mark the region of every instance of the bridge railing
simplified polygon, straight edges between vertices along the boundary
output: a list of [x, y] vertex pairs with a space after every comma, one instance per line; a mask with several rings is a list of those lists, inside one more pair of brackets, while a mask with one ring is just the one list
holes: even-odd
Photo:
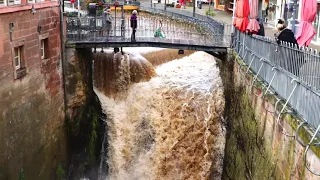
[[[160, 41], [164, 41], [171, 42], [172, 40], [176, 43], [178, 39], [186, 40], [184, 41], [196, 45], [216, 46], [225, 47], [229, 47], [231, 40], [231, 26], [228, 26], [209, 17], [200, 15], [193, 17], [191, 13], [186, 12], [181, 14], [181, 13], [172, 12], [159, 9], [144, 7], [140, 7], [140, 10], [149, 12], [149, 13], [157, 15], [153, 17], [149, 18], [139, 16], [138, 26], [136, 36], [138, 38], [153, 38], [156, 30], [160, 27], [166, 38]], [[129, 20], [129, 16], [127, 16], [123, 19], [122, 17], [113, 17], [112, 26], [108, 32], [106, 29], [105, 24], [101, 16], [92, 17], [86, 15], [81, 17], [68, 17], [67, 24], [67, 39], [70, 41], [99, 41], [111, 39], [111, 40], [115, 37], [130, 38], [131, 30]], [[175, 19], [179, 21], [174, 24], [167, 19]], [[158, 24], [161, 20], [162, 25]], [[188, 22], [186, 23], [181, 23], [182, 22]]]
[[232, 26], [212, 18], [211, 17], [198, 14], [194, 14], [191, 12], [186, 11], [182, 11], [176, 12], [171, 9], [166, 9], [166, 10], [153, 7], [151, 7], [141, 6], [140, 9], [147, 12], [154, 13], [175, 19], [179, 19], [185, 21], [194, 23], [202, 26], [207, 29], [214, 38], [218, 41], [224, 42], [225, 45], [229, 46], [231, 41]]
[[[320, 123], [320, 57], [317, 52], [307, 48], [294, 47], [294, 45], [282, 42], [278, 45], [274, 40], [258, 36], [252, 36], [236, 31], [233, 43], [234, 49], [243, 60], [246, 67], [246, 72], [252, 71], [256, 75], [254, 80], [258, 81], [257, 77], [259, 77], [261, 81], [265, 82], [265, 89], [267, 94], [273, 92], [283, 99], [284, 106], [278, 116], [278, 121], [281, 114], [287, 113], [285, 107], [289, 105], [309, 124], [313, 127], [319, 127]], [[254, 86], [253, 82], [250, 86]]]
[[[138, 26], [136, 34], [136, 39], [144, 40], [148, 40], [154, 39], [154, 35], [157, 29], [161, 28], [161, 30], [165, 36], [160, 42], [166, 42], [170, 43], [177, 42], [184, 42], [193, 45], [197, 45], [214, 46], [225, 47], [229, 46], [229, 43], [219, 31], [218, 33], [213, 25], [211, 31], [208, 27], [212, 25], [203, 22], [198, 23], [198, 27], [191, 21], [183, 20], [184, 23], [178, 21], [174, 22], [170, 19], [157, 16], [151, 16], [147, 17], [139, 16]], [[114, 41], [115, 39], [125, 41], [129, 41], [131, 36], [132, 30], [130, 27], [130, 18], [126, 17], [123, 19], [113, 19], [109, 32], [106, 25], [101, 17], [91, 17], [87, 16], [85, 17], [69, 17], [67, 21], [67, 38], [69, 41], [84, 42], [90, 42], [106, 41], [110, 40]]]

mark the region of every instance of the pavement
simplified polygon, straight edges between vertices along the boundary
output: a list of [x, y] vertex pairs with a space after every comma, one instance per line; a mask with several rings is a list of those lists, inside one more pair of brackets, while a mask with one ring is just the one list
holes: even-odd
[[[232, 14], [224, 11], [214, 9], [215, 16], [211, 17], [216, 20], [221, 21], [227, 24], [232, 24]], [[264, 26], [265, 28], [265, 36], [273, 39], [274, 37], [274, 33], [277, 31], [273, 28], [267, 27], [269, 26], [265, 24]], [[173, 11], [174, 12], [185, 11], [193, 13], [193, 7], [187, 6], [184, 8], [175, 8], [167, 7], [167, 10]], [[197, 14], [206, 15], [205, 12], [209, 9], [209, 5], [207, 4], [202, 4], [202, 9], [200, 9], [196, 7], [195, 11]], [[141, 5], [150, 7], [151, 1], [145, 0], [141, 1]], [[320, 45], [311, 44], [310, 43], [309, 48], [316, 49], [317, 49], [319, 53], [320, 49]], [[162, 2], [158, 4], [155, 4], [155, 7], [161, 9], [159, 8], [164, 9], [164, 0], [161, 0]], [[213, 8], [211, 5], [211, 9]]]

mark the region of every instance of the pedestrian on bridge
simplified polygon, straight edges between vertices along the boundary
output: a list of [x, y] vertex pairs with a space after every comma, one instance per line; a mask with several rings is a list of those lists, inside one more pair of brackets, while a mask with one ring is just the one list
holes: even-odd
[[132, 27], [131, 41], [134, 42], [136, 41], [135, 36], [137, 25], [137, 12], [135, 9], [132, 13], [132, 15], [130, 19], [131, 29]]
[[110, 32], [112, 24], [110, 23], [112, 22], [111, 11], [110, 9], [105, 9], [103, 16], [104, 20], [103, 18], [104, 24], [104, 28], [106, 33], [107, 39], [110, 35]]

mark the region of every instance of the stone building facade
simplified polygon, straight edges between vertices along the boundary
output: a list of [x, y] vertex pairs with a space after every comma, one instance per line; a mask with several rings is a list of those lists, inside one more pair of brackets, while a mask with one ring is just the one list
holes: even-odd
[[66, 158], [66, 140], [63, 127], [64, 119], [64, 97], [61, 59], [60, 16], [59, 1], [15, 0], [0, 0], [0, 109], [0, 179], [18, 179], [22, 177], [26, 179], [53, 179], [57, 174], [57, 166], [60, 170], [60, 174], [63, 174], [62, 167]]

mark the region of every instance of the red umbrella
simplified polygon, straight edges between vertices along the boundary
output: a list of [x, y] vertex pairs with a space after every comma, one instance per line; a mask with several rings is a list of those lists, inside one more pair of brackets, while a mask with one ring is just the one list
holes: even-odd
[[252, 33], [256, 34], [260, 28], [259, 24], [257, 20], [258, 14], [258, 0], [251, 0], [250, 5], [250, 21], [247, 27], [248, 28], [246, 29]]
[[237, 0], [236, 5], [236, 9], [235, 18], [233, 24], [236, 28], [243, 32], [245, 32], [247, 27], [249, 23], [248, 17], [250, 12], [249, 5], [249, 0]]
[[302, 0], [301, 16], [300, 25], [299, 23], [299, 28], [296, 38], [297, 36], [297, 41], [300, 46], [304, 46], [302, 45], [308, 46], [310, 43], [313, 37], [316, 33], [312, 25], [312, 23], [315, 20], [317, 11], [317, 0]]

